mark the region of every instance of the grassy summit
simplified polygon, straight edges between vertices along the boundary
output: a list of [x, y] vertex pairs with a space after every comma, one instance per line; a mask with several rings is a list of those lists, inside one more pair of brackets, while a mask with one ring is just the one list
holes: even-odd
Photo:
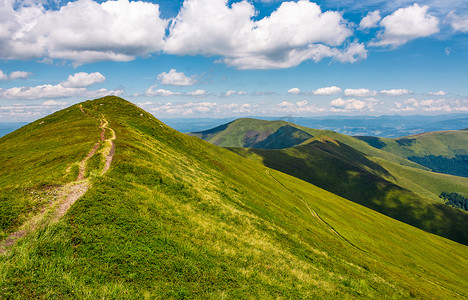
[[[83, 110], [93, 118], [81, 113], [78, 105], [68, 108], [76, 123], [90, 124], [94, 131], [81, 137], [86, 142], [80, 154], [55, 169], [57, 162], [52, 160], [37, 166], [56, 170], [56, 179], [51, 177], [49, 184], [63, 185], [66, 181], [57, 175], [66, 171], [67, 164], [82, 160], [100, 137], [100, 129], [95, 117], [104, 117], [115, 134], [115, 151], [109, 171], [102, 175], [91, 170], [102, 170], [103, 160], [88, 163], [90, 188], [58, 222], [46, 223], [21, 239], [0, 258], [0, 296], [7, 298], [186, 298], [337, 298], [352, 297], [375, 298], [454, 298], [468, 296], [467, 247], [394, 220], [301, 180], [269, 168], [224, 149], [174, 131], [143, 110], [118, 97], [107, 97], [82, 103]], [[35, 158], [32, 165], [48, 152], [40, 148], [24, 146], [23, 156], [11, 156], [10, 160], [20, 162], [25, 154]], [[70, 134], [63, 136], [61, 143], [68, 144], [79, 135], [78, 128], [73, 130], [61, 119], [54, 122], [57, 131], [70, 130]], [[16, 133], [17, 143], [26, 143], [36, 132], [32, 130]], [[2, 145], [10, 140], [11, 135], [0, 140]], [[25, 179], [18, 178], [18, 186]], [[3, 184], [2, 189], [12, 188]]]

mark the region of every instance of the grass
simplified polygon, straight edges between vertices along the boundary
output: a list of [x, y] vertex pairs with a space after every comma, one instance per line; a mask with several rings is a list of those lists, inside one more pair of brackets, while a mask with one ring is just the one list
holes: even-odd
[[[468, 295], [466, 246], [428, 233], [389, 218], [294, 177], [272, 170], [224, 149], [174, 131], [137, 107], [117, 97], [108, 97], [83, 103], [84, 108], [104, 115], [117, 135], [114, 160], [110, 169], [104, 176], [92, 178], [92, 186], [58, 223], [42, 228], [19, 241], [8, 254], [0, 257], [0, 297], [13, 299], [36, 298], [117, 298], [124, 299], [147, 298], [399, 298], [455, 298]], [[344, 237], [362, 250], [352, 247], [311, 214], [307, 207], [312, 208], [331, 226]]]
[[468, 132], [465, 130], [455, 130], [451, 131], [441, 131], [431, 132], [393, 139], [385, 138], [376, 138], [372, 139], [359, 137], [371, 145], [372, 143], [379, 148], [385, 151], [413, 161], [430, 169], [437, 172], [459, 176], [467, 177], [468, 174], [466, 170], [468, 166]]
[[[353, 148], [331, 139], [325, 140], [315, 140], [289, 149], [275, 150], [236, 148], [229, 149], [245, 157], [252, 157], [266, 166], [304, 180], [333, 193], [406, 223], [464, 244], [468, 244], [468, 214], [459, 210], [447, 206], [437, 197], [444, 189], [451, 188], [464, 192], [468, 190], [468, 182], [462, 178], [445, 176], [414, 168], [399, 166], [378, 158], [372, 160]], [[398, 185], [402, 181], [402, 186]], [[427, 193], [431, 198], [427, 198]]]
[[[75, 179], [78, 174], [76, 162], [82, 159], [98, 140], [100, 131], [98, 122], [91, 118], [83, 118], [78, 106], [75, 105], [29, 124], [5, 136], [0, 139], [0, 196], [0, 239], [15, 230], [26, 220], [43, 208], [53, 197], [48, 196], [47, 192], [51, 187], [65, 184]], [[31, 193], [45, 196], [30, 197]]]

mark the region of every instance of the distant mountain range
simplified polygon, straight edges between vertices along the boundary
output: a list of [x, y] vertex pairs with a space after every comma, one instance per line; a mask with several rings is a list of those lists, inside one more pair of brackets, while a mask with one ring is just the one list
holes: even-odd
[[[0, 138], [0, 297], [7, 299], [59, 298], [104, 299], [261, 298], [325, 299], [348, 298], [418, 298], [447, 299], [468, 297], [468, 213], [445, 204], [438, 196], [444, 191], [468, 195], [468, 178], [431, 172], [429, 168], [407, 157], [464, 155], [463, 138], [468, 132], [458, 131], [453, 134], [430, 134], [399, 139], [362, 139], [326, 130], [314, 129], [283, 121], [240, 119], [191, 136], [176, 131], [140, 108], [121, 98], [110, 96], [77, 104], [26, 125]], [[431, 144], [439, 145], [428, 153]]]
[[[274, 121], [277, 120], [282, 120], [299, 125], [312, 128], [335, 131], [343, 134], [357, 136], [375, 136], [391, 138], [404, 136], [432, 131], [449, 130], [457, 130], [468, 128], [468, 114], [445, 114], [447, 115], [423, 116], [380, 116], [376, 117], [370, 116], [334, 116], [312, 117], [253, 117], [251, 118]], [[206, 130], [230, 122], [238, 118], [233, 117], [227, 118], [160, 118], [164, 123], [176, 130], [183, 132], [192, 132]], [[0, 137], [19, 128], [28, 123], [22, 122], [0, 122]]]
[[[432, 131], [449, 130], [458, 130], [468, 128], [468, 114], [444, 114], [446, 115], [424, 116], [380, 116], [376, 117], [372, 116], [334, 116], [312, 117], [286, 117], [282, 118], [270, 117], [252, 117], [252, 118], [272, 121], [281, 120], [307, 127], [326, 130], [330, 130], [347, 135], [360, 136], [375, 136], [393, 138]], [[183, 132], [193, 132], [206, 130], [235, 120], [237, 118], [224, 118], [220, 119], [210, 118], [164, 118], [160, 119], [176, 130]]]

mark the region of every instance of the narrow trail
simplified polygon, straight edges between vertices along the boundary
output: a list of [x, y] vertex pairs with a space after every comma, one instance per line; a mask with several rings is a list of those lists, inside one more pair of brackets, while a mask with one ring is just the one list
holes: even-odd
[[[99, 119], [101, 128], [100, 139], [93, 147], [84, 159], [78, 163], [79, 169], [78, 175], [75, 181], [71, 182], [60, 188], [56, 200], [39, 214], [34, 216], [28, 220], [16, 231], [12, 233], [0, 243], [0, 255], [6, 254], [9, 248], [15, 244], [17, 240], [36, 230], [37, 224], [44, 220], [46, 214], [52, 214], [52, 217], [49, 221], [53, 223], [57, 222], [79, 198], [83, 196], [91, 186], [89, 179], [85, 177], [87, 169], [87, 161], [97, 153], [101, 143], [105, 143], [104, 150], [105, 163], [100, 176], [104, 175], [110, 168], [115, 151], [115, 143], [116, 135], [114, 130], [108, 126], [108, 123], [103, 114], [101, 119]], [[80, 104], [80, 110], [86, 117], [92, 117], [84, 109]], [[107, 139], [105, 137], [107, 128], [111, 133], [111, 137]], [[71, 169], [68, 167], [67, 172]]]
[[366, 251], [356, 246], [343, 236], [328, 223], [319, 216], [317, 212], [306, 203], [303, 198], [292, 190], [287, 187], [271, 174], [270, 169], [267, 169], [267, 172], [270, 177], [276, 182], [291, 193], [301, 200], [301, 201], [307, 208], [313, 217], [315, 218], [331, 231], [334, 234], [344, 241], [352, 247], [364, 252], [366, 252]]

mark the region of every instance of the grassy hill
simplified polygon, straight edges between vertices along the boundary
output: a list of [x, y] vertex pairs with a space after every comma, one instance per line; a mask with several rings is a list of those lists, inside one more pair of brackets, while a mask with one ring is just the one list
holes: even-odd
[[299, 144], [314, 136], [298, 128], [293, 124], [282, 121], [268, 121], [246, 118], [242, 118], [206, 131], [189, 133], [189, 135], [196, 136], [213, 144], [223, 147], [233, 146], [242, 147], [266, 149], [279, 149], [288, 148]]
[[[189, 135], [196, 136], [213, 144], [223, 147], [241, 147], [265, 149], [282, 149], [296, 146], [304, 142], [313, 137], [320, 138], [331, 138], [344, 144], [346, 144], [368, 155], [379, 157], [389, 160], [398, 164], [410, 166], [423, 169], [429, 169], [401, 157], [401, 156], [378, 149], [361, 140], [329, 130], [322, 130], [305, 127], [283, 121], [270, 121], [247, 118], [242, 118], [206, 131], [191, 133]], [[276, 141], [277, 145], [283, 143], [282, 147], [275, 146], [271, 146], [272, 140], [279, 140], [282, 142]], [[252, 135], [256, 138], [256, 142], [252, 143], [251, 139]], [[261, 143], [264, 141], [270, 141], [270, 143]]]
[[[86, 193], [74, 203], [64, 216], [55, 221], [47, 219], [0, 256], [0, 297], [13, 299], [38, 298], [243, 298], [460, 298], [468, 296], [467, 246], [423, 231], [385, 216], [296, 178], [269, 168], [224, 149], [173, 130], [136, 106], [117, 97], [108, 97], [82, 103], [83, 114], [77, 105], [33, 123], [29, 129], [15, 132], [0, 139], [0, 155], [3, 160], [9, 146], [21, 150], [21, 155], [10, 154], [8, 159], [20, 166], [25, 157], [30, 157], [31, 171], [2, 181], [1, 188], [9, 191], [23, 187], [30, 191], [42, 191], [45, 186], [59, 186], [77, 180], [66, 171], [70, 165], [80, 164], [87, 157], [103, 131], [102, 119], [106, 119], [105, 139], [115, 132], [115, 151], [109, 172], [102, 174], [105, 160], [95, 155], [88, 160], [86, 178], [90, 185]], [[43, 138], [43, 147], [28, 147], [30, 140], [34, 138], [41, 122], [49, 124], [48, 135]], [[76, 150], [55, 148], [51, 144], [70, 145], [74, 142], [79, 145]], [[45, 160], [53, 148], [61, 159]], [[11, 221], [6, 233], [20, 226]], [[33, 197], [28, 199], [32, 206], [39, 201]], [[52, 142], [59, 132], [64, 133], [58, 141]]]
[[408, 159], [426, 167], [436, 172], [459, 176], [468, 177], [468, 130], [455, 130], [453, 131], [443, 131], [431, 132], [393, 139], [372, 137], [357, 137], [365, 142], [372, 146]]
[[[360, 204], [427, 231], [441, 235], [468, 245], [468, 214], [445, 205], [439, 197], [440, 193], [447, 190], [464, 194], [468, 193], [468, 179], [428, 172], [424, 167], [383, 149], [384, 139], [369, 137], [358, 139], [331, 131], [313, 129], [299, 126], [281, 121], [269, 121], [250, 119], [241, 119], [196, 135], [210, 142], [222, 141], [221, 145], [230, 147], [231, 150], [246, 157], [253, 158], [267, 166], [299, 178]], [[254, 131], [265, 139], [279, 138], [276, 132], [285, 127], [293, 127], [300, 132], [307, 133], [314, 137], [287, 149], [280, 149], [266, 146], [261, 147], [249, 146], [244, 142], [249, 132]]]
[[[320, 140], [313, 140], [295, 147], [279, 150], [274, 150], [239, 148], [228, 148], [234, 152], [261, 162], [266, 166], [304, 180], [324, 189], [401, 221], [425, 230], [468, 245], [468, 213], [445, 205], [438, 197], [441, 191], [450, 187], [460, 192], [468, 192], [468, 181], [463, 178], [439, 178], [443, 176], [431, 176], [433, 173], [418, 169], [396, 165], [382, 159], [378, 160], [371, 160], [362, 153], [347, 145], [329, 138]], [[414, 184], [419, 181], [419, 185]]]

